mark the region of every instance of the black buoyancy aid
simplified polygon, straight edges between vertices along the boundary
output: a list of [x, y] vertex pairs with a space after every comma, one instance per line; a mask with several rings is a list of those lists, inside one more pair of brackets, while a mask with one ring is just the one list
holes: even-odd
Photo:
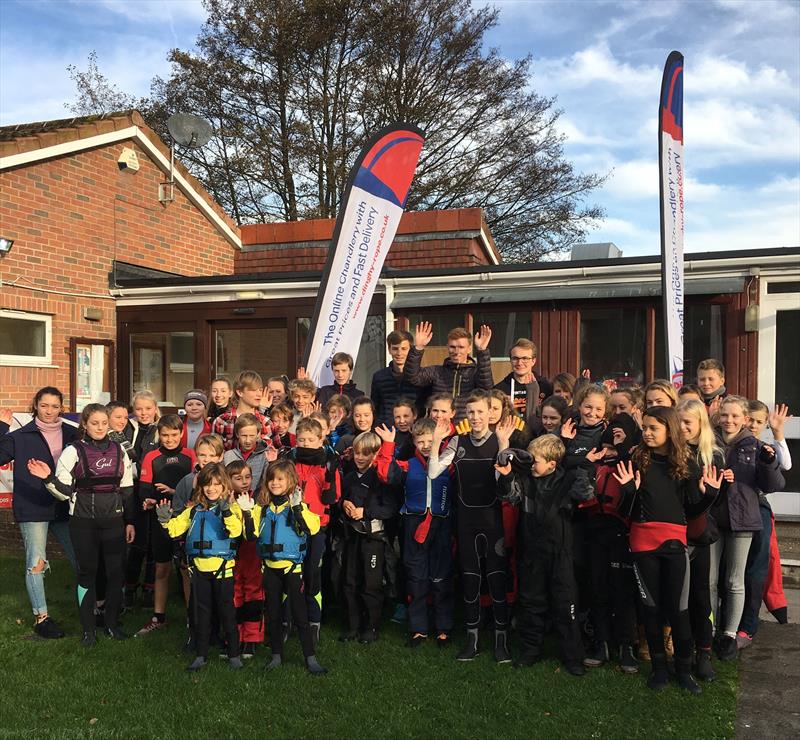
[[459, 503], [468, 508], [487, 508], [499, 505], [497, 495], [497, 486], [494, 465], [499, 449], [497, 437], [493, 433], [481, 444], [476, 446], [470, 435], [459, 435], [455, 456], [453, 462], [458, 480]]
[[235, 544], [228, 533], [221, 514], [216, 506], [210, 509], [193, 509], [190, 515], [191, 521], [189, 529], [186, 535], [186, 554], [189, 559], [201, 557], [217, 557], [227, 561], [233, 559], [236, 553]]

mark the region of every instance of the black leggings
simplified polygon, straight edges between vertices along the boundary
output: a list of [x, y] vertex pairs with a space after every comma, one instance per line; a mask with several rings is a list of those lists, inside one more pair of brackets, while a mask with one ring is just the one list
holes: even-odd
[[285, 592], [294, 624], [298, 632], [304, 656], [308, 657], [314, 654], [313, 643], [309, 624], [306, 601], [302, 593], [303, 581], [299, 566], [294, 566], [289, 573], [277, 568], [272, 568], [265, 564], [263, 574], [263, 580], [267, 609], [267, 628], [272, 654], [283, 656], [283, 596]]
[[78, 567], [77, 596], [81, 625], [84, 632], [93, 632], [97, 628], [94, 613], [96, 598], [96, 582], [99, 556], [101, 549], [105, 565], [106, 577], [106, 587], [105, 622], [107, 627], [117, 627], [122, 600], [123, 572], [123, 563], [125, 547], [125, 527], [122, 517], [95, 519], [71, 517], [69, 521], [69, 530], [75, 553]]
[[485, 563], [486, 580], [492, 601], [494, 621], [496, 629], [505, 629], [508, 621], [508, 611], [506, 597], [506, 574], [507, 566], [502, 521], [498, 508], [496, 521], [491, 524], [474, 522], [477, 526], [465, 520], [469, 515], [460, 511], [457, 527], [458, 550], [461, 573], [466, 625], [469, 630], [479, 627], [480, 617], [481, 561]]
[[672, 629], [672, 636], [675, 649], [676, 668], [687, 673], [691, 666], [692, 638], [688, 609], [689, 591], [689, 557], [685, 547], [675, 551], [635, 554], [634, 567], [642, 609], [642, 616], [651, 656], [665, 656], [663, 628], [668, 622]]
[[228, 658], [238, 657], [240, 652], [238, 628], [233, 600], [234, 583], [232, 576], [217, 578], [214, 573], [203, 572], [193, 569], [191, 576], [191, 608], [193, 612], [197, 656], [204, 658], [208, 657], [213, 616], [216, 610], [223, 628], [227, 644]]
[[709, 578], [710, 580], [710, 545], [696, 545], [691, 547], [690, 558], [690, 588], [688, 605], [693, 639], [697, 648], [709, 650], [712, 646], [713, 628]]

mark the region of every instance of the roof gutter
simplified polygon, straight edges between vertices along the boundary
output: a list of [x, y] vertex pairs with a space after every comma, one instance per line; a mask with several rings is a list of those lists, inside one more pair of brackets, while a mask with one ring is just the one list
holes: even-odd
[[[165, 174], [170, 172], [170, 161], [142, 131], [138, 126], [131, 126], [123, 129], [58, 144], [0, 158], [0, 171], [66, 155], [131, 139], [137, 142]], [[241, 238], [211, 206], [208, 202], [179, 171], [174, 170], [175, 181], [181, 191], [207, 218], [230, 244], [238, 249], [242, 248]]]

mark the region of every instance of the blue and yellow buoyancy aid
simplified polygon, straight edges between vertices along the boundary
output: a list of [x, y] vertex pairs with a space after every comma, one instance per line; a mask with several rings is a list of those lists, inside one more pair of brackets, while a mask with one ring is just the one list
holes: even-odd
[[305, 532], [298, 533], [294, 520], [294, 515], [288, 506], [276, 511], [270, 506], [265, 506], [261, 513], [257, 545], [259, 556], [265, 560], [285, 560], [297, 564], [301, 563], [305, 557], [307, 546], [307, 537]]
[[233, 559], [236, 554], [235, 542], [228, 533], [221, 514], [216, 506], [207, 510], [193, 509], [191, 515], [191, 523], [186, 535], [186, 554], [189, 559], [211, 557], [217, 557], [227, 561]]

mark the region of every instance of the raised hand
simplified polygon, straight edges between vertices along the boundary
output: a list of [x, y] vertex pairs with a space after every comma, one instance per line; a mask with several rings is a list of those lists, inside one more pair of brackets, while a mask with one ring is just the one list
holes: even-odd
[[590, 450], [585, 456], [587, 460], [593, 463], [597, 463], [603, 459], [606, 453], [606, 448], [601, 448], [596, 450]]
[[176, 490], [163, 483], [157, 483], [153, 485], [158, 491], [159, 493], [169, 495], [173, 495]]
[[625, 432], [622, 428], [618, 427], [614, 427], [612, 431], [613, 437], [613, 442], [615, 446], [623, 443], [627, 436]]
[[264, 451], [264, 456], [268, 463], [274, 462], [278, 457], [278, 450], [274, 446], [270, 445]]
[[47, 463], [39, 460], [31, 459], [27, 462], [28, 473], [35, 477], [45, 480], [50, 476], [51, 470]]
[[422, 351], [432, 340], [433, 334], [432, 324], [429, 322], [422, 322], [417, 325], [415, 331], [415, 348]]
[[487, 349], [491, 339], [492, 331], [489, 325], [481, 325], [479, 331], [475, 334], [474, 341], [474, 345], [476, 349], [482, 351]]
[[642, 410], [637, 407], [631, 410], [631, 415], [632, 417], [640, 429], [642, 428], [643, 418]]
[[[169, 522], [171, 518], [170, 502], [166, 499], [162, 499], [156, 506], [156, 516], [159, 523], [163, 526]], [[146, 501], [152, 501], [155, 505], [155, 501], [151, 499], [147, 499]]]
[[375, 432], [380, 438], [384, 442], [394, 442], [396, 437], [396, 431], [394, 426], [390, 429], [384, 424], [383, 424], [375, 428]]
[[10, 426], [13, 420], [13, 411], [9, 408], [4, 407], [0, 409], [0, 421]]
[[776, 441], [782, 441], [784, 437], [783, 429], [788, 418], [791, 418], [787, 404], [778, 404], [769, 415], [768, 422], [770, 428]]
[[290, 493], [289, 498], [289, 505], [293, 508], [302, 504], [303, 498], [302, 490], [298, 487], [294, 487], [296, 488]]
[[223, 513], [230, 511], [230, 500], [226, 495], [222, 495], [217, 501], [217, 506], [219, 511]]
[[625, 463], [622, 462], [618, 463], [616, 472], [614, 474], [615, 479], [623, 486], [630, 482], [634, 483], [636, 490], [640, 489], [641, 481], [641, 476], [638, 470], [634, 471], [632, 462], [629, 461]]
[[591, 373], [589, 368], [585, 368], [581, 373], [581, 376], [587, 380], [591, 380]]
[[296, 379], [307, 379], [308, 377], [306, 369], [302, 366], [301, 366], [297, 368], [296, 375]]
[[706, 493], [708, 487], [718, 490], [721, 486], [723, 478], [723, 471], [718, 471], [716, 466], [705, 466], [703, 469], [703, 475], [699, 482], [699, 489], [704, 494]]
[[242, 492], [236, 499], [236, 502], [240, 508], [243, 512], [247, 511], [251, 511], [254, 507], [255, 503], [254, 499], [246, 492]]
[[143, 510], [148, 510], [155, 507], [157, 503], [156, 499], [150, 498], [145, 498], [142, 505]]
[[507, 445], [515, 428], [514, 416], [509, 415], [498, 423], [495, 428], [495, 433], [499, 441]]
[[335, 429], [342, 421], [345, 417], [345, 412], [343, 408], [337, 406], [330, 409], [328, 413], [328, 417], [331, 429]]
[[570, 418], [566, 420], [563, 424], [561, 428], [561, 437], [568, 439], [574, 439], [577, 434], [577, 429], [574, 420]]
[[438, 446], [447, 436], [450, 432], [450, 422], [444, 419], [438, 419], [433, 435], [434, 445]]

